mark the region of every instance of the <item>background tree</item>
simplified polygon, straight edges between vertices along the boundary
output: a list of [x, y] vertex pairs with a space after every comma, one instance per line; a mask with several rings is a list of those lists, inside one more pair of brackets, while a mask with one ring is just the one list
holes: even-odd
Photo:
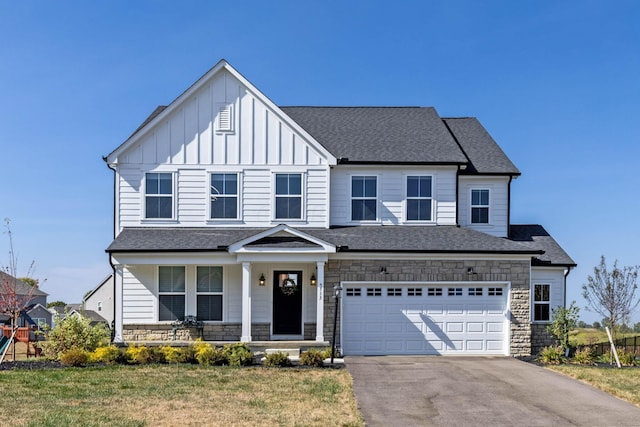
[[67, 305], [65, 302], [61, 301], [54, 301], [47, 303], [47, 308], [60, 307], [66, 307]]
[[23, 277], [19, 278], [19, 280], [28, 285], [34, 287], [38, 287], [39, 283], [40, 282], [36, 279], [31, 277]]
[[615, 333], [617, 327], [629, 319], [632, 312], [640, 304], [640, 300], [636, 294], [638, 273], [639, 266], [618, 268], [617, 259], [613, 265], [613, 269], [609, 270], [604, 256], [602, 256], [600, 264], [594, 268], [594, 275], [587, 278], [587, 283], [582, 286], [583, 296], [588, 301], [588, 308], [605, 317], [607, 323]]
[[[17, 278], [17, 267], [18, 261], [14, 250], [13, 243], [12, 233], [9, 225], [10, 221], [5, 219], [6, 234], [9, 241], [9, 265], [3, 268], [0, 274], [0, 313], [10, 319], [12, 332], [18, 328], [19, 324], [19, 319], [21, 312], [27, 308], [30, 304], [37, 286], [32, 286]], [[34, 262], [32, 262], [27, 272], [27, 277], [30, 277], [34, 269]], [[15, 342], [12, 351], [13, 358], [15, 361]], [[35, 284], [39, 282], [34, 279]]]
[[597, 329], [601, 329], [602, 327], [601, 323], [597, 321], [594, 321], [592, 325], [593, 328]]

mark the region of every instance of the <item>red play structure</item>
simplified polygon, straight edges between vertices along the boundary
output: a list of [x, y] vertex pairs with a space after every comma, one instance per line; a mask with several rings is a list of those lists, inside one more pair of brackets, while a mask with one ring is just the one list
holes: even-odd
[[2, 334], [0, 337], [0, 363], [3, 361], [8, 349], [12, 343], [19, 342], [26, 343], [26, 348], [27, 358], [33, 356], [39, 356], [41, 352], [40, 348], [34, 344], [37, 342], [36, 333], [38, 326], [26, 313], [22, 313], [21, 316], [27, 326], [19, 327], [14, 330], [11, 326], [4, 325], [0, 327]]

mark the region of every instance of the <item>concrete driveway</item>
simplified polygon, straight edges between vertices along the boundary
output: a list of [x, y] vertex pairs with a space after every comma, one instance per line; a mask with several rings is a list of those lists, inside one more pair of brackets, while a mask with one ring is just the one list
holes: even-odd
[[384, 357], [345, 357], [345, 365], [353, 377], [355, 394], [367, 426], [621, 426], [640, 426], [640, 408], [611, 396], [592, 387], [538, 366], [507, 357], [388, 356]]

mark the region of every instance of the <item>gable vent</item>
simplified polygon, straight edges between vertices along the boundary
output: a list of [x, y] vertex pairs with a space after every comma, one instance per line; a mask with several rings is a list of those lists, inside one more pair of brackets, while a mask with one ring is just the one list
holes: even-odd
[[233, 129], [232, 123], [233, 125], [232, 104], [219, 105], [218, 118], [218, 124], [217, 131], [232, 131]]

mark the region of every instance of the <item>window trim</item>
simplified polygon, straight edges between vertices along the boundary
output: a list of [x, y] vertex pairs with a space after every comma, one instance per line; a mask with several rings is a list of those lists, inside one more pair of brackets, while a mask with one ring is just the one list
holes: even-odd
[[[195, 313], [199, 320], [209, 323], [221, 323], [225, 321], [225, 316], [226, 312], [225, 307], [226, 296], [225, 291], [226, 288], [225, 283], [225, 270], [224, 266], [220, 265], [195, 265], [195, 272]], [[212, 267], [217, 267], [221, 269], [222, 273], [222, 292], [202, 292], [198, 291], [198, 268], [210, 268]], [[208, 320], [200, 319], [197, 312], [198, 308], [198, 296], [202, 295], [206, 296], [213, 295], [219, 295], [222, 297], [221, 304], [221, 316], [220, 320]]]
[[[551, 283], [545, 282], [539, 283], [534, 283], [531, 289], [531, 316], [532, 322], [539, 323], [547, 323], [551, 322], [551, 315], [552, 317], [551, 308], [551, 290], [552, 288]], [[537, 286], [548, 286], [548, 300], [544, 300], [536, 301], [536, 293], [535, 291]], [[536, 305], [544, 305], [548, 306], [548, 319], [544, 320], [536, 319]]]
[[[240, 202], [242, 197], [241, 188], [242, 173], [235, 171], [211, 171], [207, 173], [207, 190], [208, 194], [207, 215], [207, 222], [212, 223], [224, 222], [224, 223], [240, 221], [242, 217], [241, 206]], [[229, 175], [236, 175], [236, 181], [237, 185], [235, 197], [236, 197], [236, 218], [212, 218], [211, 199], [211, 179], [214, 174]], [[223, 195], [219, 197], [231, 198], [233, 196]]]
[[[435, 200], [434, 198], [435, 178], [433, 174], [412, 174], [408, 173], [404, 175], [404, 189], [403, 218], [403, 222], [411, 224], [416, 224], [435, 223]], [[408, 181], [410, 177], [413, 178], [420, 178], [427, 177], [431, 179], [431, 197], [410, 197], [408, 194]], [[431, 208], [430, 212], [431, 216], [429, 220], [416, 219], [418, 220], [412, 220], [408, 219], [408, 200], [429, 200]]]
[[[164, 222], [176, 222], [177, 194], [177, 173], [174, 171], [145, 171], [143, 175], [141, 197], [142, 197], [141, 206], [141, 213], [142, 215], [141, 222], [159, 223]], [[157, 195], [147, 195], [147, 176], [150, 174], [166, 174], [170, 175], [172, 180], [171, 193], [171, 218], [148, 218], [147, 216], [146, 207], [147, 197], [160, 197]]]
[[[491, 189], [487, 187], [471, 187], [469, 193], [469, 224], [475, 226], [487, 226], [492, 224], [491, 216], [492, 208], [491, 210], [492, 193]], [[487, 191], [488, 195], [488, 203], [485, 205], [473, 205], [473, 195], [474, 191]], [[487, 208], [487, 222], [473, 222], [473, 208]]]
[[[371, 224], [380, 222], [380, 174], [368, 173], [363, 172], [358, 174], [350, 174], [348, 182], [349, 188], [349, 198], [348, 202], [349, 210], [349, 219], [351, 223], [358, 224]], [[354, 198], [353, 193], [353, 182], [354, 178], [375, 178], [376, 188], [376, 193], [374, 197], [360, 197]], [[375, 219], [370, 220], [360, 219], [353, 219], [353, 200], [375, 200]]]
[[[274, 171], [272, 174], [271, 207], [271, 221], [275, 223], [290, 222], [302, 222], [306, 221], [306, 192], [307, 174], [303, 171]], [[280, 195], [280, 197], [287, 197], [291, 198], [296, 197], [300, 198], [300, 218], [278, 218], [276, 215], [276, 197], [279, 197], [276, 193], [276, 181], [278, 175], [300, 175], [300, 195], [291, 196], [290, 194], [286, 195]]]
[[[185, 265], [158, 265], [156, 269], [157, 303], [158, 305], [156, 311], [156, 318], [158, 322], [163, 323], [163, 322], [168, 323], [172, 322], [174, 320], [160, 320], [160, 295], [172, 295], [177, 296], [182, 295], [184, 299], [184, 310], [183, 317], [187, 315], [187, 291], [188, 287], [187, 274], [187, 269]], [[164, 292], [160, 290], [160, 270], [162, 267], [183, 268], [184, 272], [184, 291], [180, 292]]]

